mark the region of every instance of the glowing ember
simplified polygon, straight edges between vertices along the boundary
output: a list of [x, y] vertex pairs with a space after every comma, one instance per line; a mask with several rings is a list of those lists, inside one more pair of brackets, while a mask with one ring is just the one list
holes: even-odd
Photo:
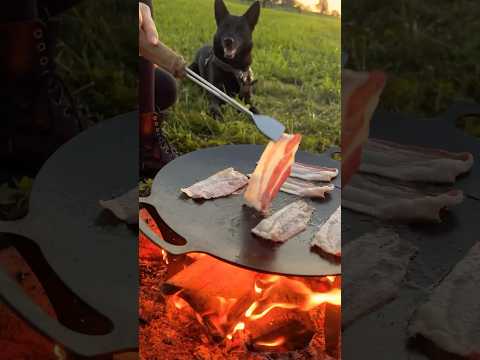
[[[194, 317], [204, 326], [215, 341], [226, 339], [230, 341], [251, 341], [251, 345], [262, 348], [266, 347], [282, 349], [289, 348], [292, 340], [300, 343], [299, 338], [304, 339], [302, 325], [295, 325], [297, 330], [292, 330], [287, 321], [303, 321], [309, 318], [307, 313], [326, 303], [337, 306], [341, 305], [341, 291], [336, 276], [312, 278], [291, 277], [258, 273], [246, 270], [233, 268], [225, 263], [210, 277], [208, 271], [201, 276], [196, 277], [196, 272], [191, 273], [187, 276], [182, 275], [182, 281], [176, 280], [171, 284], [187, 284], [187, 288], [181, 285], [182, 290], [178, 291], [170, 298], [176, 309], [183, 311], [193, 311]], [[196, 260], [186, 268], [190, 268], [195, 264], [202, 264], [203, 269], [209, 269], [216, 264], [223, 264], [222, 262], [204, 254], [195, 254]], [[231, 278], [237, 271], [242, 281], [232, 287]], [[224, 271], [234, 271], [226, 275], [226, 280], [221, 277]]]
[[168, 255], [166, 251], [163, 249], [161, 249], [162, 258], [166, 265], [167, 264], [168, 266], [169, 262]]
[[234, 328], [231, 333], [226, 336], [228, 340], [232, 340], [232, 339], [236, 332], [241, 331], [245, 329], [245, 323], [243, 322], [238, 322]]
[[[238, 299], [216, 296], [217, 302], [206, 311], [202, 313], [196, 313], [197, 320], [205, 326], [206, 322], [215, 328], [218, 333], [228, 340], [233, 340], [237, 334], [247, 332], [254, 323], [268, 315], [273, 309], [280, 309], [307, 312], [325, 303], [336, 305], [341, 305], [341, 290], [332, 286], [336, 281], [336, 276], [325, 277], [321, 284], [326, 284], [328, 291], [315, 292], [302, 280], [276, 275], [257, 274], [252, 291], [252, 301], [244, 311], [234, 315], [234, 309], [238, 304]], [[255, 345], [266, 347], [277, 347], [285, 343], [286, 337], [282, 336], [270, 341], [256, 341]], [[174, 304], [177, 309], [183, 309], [187, 304], [180, 296], [181, 291], [174, 296]], [[232, 329], [232, 316], [237, 319]]]
[[178, 309], [182, 309], [189, 305], [188, 304], [188, 303], [180, 297], [179, 298], [179, 294], [182, 292], [180, 291], [179, 291], [172, 297], [173, 299], [174, 306]]
[[65, 360], [67, 359], [67, 355], [65, 351], [60, 345], [56, 344], [54, 346], [53, 352], [57, 360]]
[[258, 341], [257, 340], [256, 345], [261, 346], [273, 347], [277, 347], [285, 343], [286, 339], [286, 338], [282, 336], [272, 341]]

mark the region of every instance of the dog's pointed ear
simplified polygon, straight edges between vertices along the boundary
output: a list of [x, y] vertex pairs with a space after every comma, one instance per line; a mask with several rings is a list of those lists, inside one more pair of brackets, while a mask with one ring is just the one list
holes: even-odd
[[218, 26], [229, 14], [229, 12], [223, 0], [215, 0], [215, 17], [217, 25]]
[[246, 12], [243, 16], [247, 21], [249, 25], [251, 30], [253, 31], [258, 21], [260, 13], [260, 3], [259, 1], [255, 1]]

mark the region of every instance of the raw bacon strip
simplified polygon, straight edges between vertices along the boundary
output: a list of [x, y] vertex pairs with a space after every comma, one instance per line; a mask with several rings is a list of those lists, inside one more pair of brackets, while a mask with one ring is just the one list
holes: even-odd
[[417, 248], [410, 243], [401, 239], [396, 233], [386, 229], [381, 229], [376, 232], [366, 234], [348, 244], [343, 246], [342, 262], [348, 264], [342, 271], [343, 278], [342, 289], [342, 326], [346, 327], [358, 318], [378, 308], [392, 300], [397, 296], [408, 268], [410, 261], [417, 252]]
[[310, 165], [303, 164], [301, 163], [295, 162], [292, 167], [291, 175], [289, 176], [309, 181], [318, 181], [329, 182], [338, 175], [338, 169], [334, 168], [322, 167]]
[[136, 187], [120, 196], [110, 200], [100, 200], [99, 202], [102, 207], [110, 211], [119, 219], [129, 224], [138, 224], [139, 209], [138, 202], [139, 198], [139, 194], [138, 187]]
[[252, 229], [252, 233], [263, 238], [271, 240], [275, 242], [284, 242], [290, 238], [305, 230], [315, 209], [302, 200], [299, 200], [288, 205], [278, 211], [269, 217], [262, 220], [256, 227]]
[[371, 139], [364, 145], [362, 162], [360, 166], [360, 171], [371, 173], [395, 179], [407, 181], [418, 181], [436, 183], [454, 183], [458, 175], [468, 172], [473, 165], [474, 160], [473, 155], [467, 152], [459, 153], [448, 152], [443, 150], [403, 145], [387, 141], [375, 139]]
[[190, 197], [196, 199], [202, 198], [207, 199], [217, 198], [230, 195], [246, 185], [248, 182], [248, 178], [243, 174], [231, 168], [226, 169], [218, 172], [206, 179], [196, 183], [187, 188], [182, 188], [181, 191]]
[[434, 290], [428, 301], [417, 309], [409, 326], [409, 336], [421, 336], [430, 340], [439, 348], [449, 353], [469, 359], [480, 359], [480, 247], [480, 243], [476, 243], [468, 253], [465, 258], [456, 265], [450, 273]]
[[326, 253], [337, 257], [341, 257], [341, 208], [339, 207], [330, 217], [325, 223], [321, 225], [312, 242], [311, 245], [314, 249], [318, 248]]
[[266, 214], [272, 201], [277, 194], [283, 184], [289, 176], [291, 172], [291, 168], [294, 161], [295, 155], [301, 140], [301, 135], [292, 135], [284, 134], [282, 138], [275, 142], [269, 142], [258, 163], [253, 174], [251, 176], [244, 197], [248, 205]]
[[463, 192], [455, 189], [449, 190], [413, 183], [400, 182], [377, 176], [360, 173], [352, 177], [350, 184], [342, 190], [342, 206], [355, 211], [373, 216], [380, 219], [391, 221], [398, 221], [410, 223], [415, 222], [441, 222], [440, 213], [444, 210], [459, 204], [463, 201]]
[[314, 198], [325, 198], [325, 194], [332, 192], [335, 188], [333, 184], [321, 185], [317, 185], [313, 183], [289, 177], [282, 186], [280, 190], [283, 192], [303, 197]]
[[368, 138], [370, 121], [374, 111], [378, 104], [380, 95], [385, 85], [386, 77], [384, 73], [379, 71], [369, 72], [356, 72], [345, 69], [342, 72], [342, 132], [341, 136], [342, 148], [342, 184], [346, 185], [360, 164], [363, 142]]

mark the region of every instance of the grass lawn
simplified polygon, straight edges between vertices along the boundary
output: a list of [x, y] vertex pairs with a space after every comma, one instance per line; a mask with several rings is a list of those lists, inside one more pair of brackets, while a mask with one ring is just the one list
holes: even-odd
[[[272, 116], [284, 123], [290, 133], [303, 133], [302, 149], [319, 153], [334, 144], [338, 144], [340, 135], [340, 19], [310, 14], [305, 14], [268, 8], [262, 10], [259, 23], [254, 33], [253, 71], [258, 81], [253, 101], [261, 112]], [[203, 89], [185, 79], [180, 85], [179, 101], [169, 115], [165, 130], [170, 141], [183, 153], [199, 148], [231, 143], [263, 143], [267, 141], [245, 117], [228, 108], [224, 109], [225, 116], [223, 120], [214, 120], [208, 113], [208, 104]], [[154, 15], [161, 40], [181, 54], [190, 62], [199, 48], [207, 43], [212, 43], [216, 27], [214, 17], [213, 0], [178, 0], [172, 1], [154, 0]], [[243, 14], [248, 5], [237, 1], [226, 1], [228, 7], [232, 14]]]
[[[459, 100], [480, 102], [480, 45], [480, 21], [478, 15], [480, 11], [480, 2], [473, 0], [440, 1], [430, 0], [419, 1], [405, 0], [390, 2], [379, 0], [356, 0], [343, 7], [342, 16], [342, 42], [350, 57], [349, 67], [360, 70], [378, 68], [385, 69], [389, 74], [389, 79], [383, 95], [381, 106], [390, 110], [415, 113], [420, 115], [433, 116], [445, 110], [454, 102]], [[464, 125], [470, 133], [480, 137], [480, 120], [477, 116], [477, 120]]]

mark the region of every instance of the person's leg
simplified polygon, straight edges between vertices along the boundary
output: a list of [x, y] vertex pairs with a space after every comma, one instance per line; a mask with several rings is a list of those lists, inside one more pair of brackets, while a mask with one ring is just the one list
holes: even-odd
[[[40, 6], [46, 6], [46, 1], [26, 0], [14, 2], [7, 2], [0, 16], [0, 73], [3, 85], [0, 94], [3, 101], [0, 107], [0, 161], [7, 161], [15, 166], [28, 163], [32, 169], [36, 169], [62, 144], [80, 131], [83, 126], [76, 110], [76, 105], [60, 78], [56, 75], [55, 62], [56, 36], [56, 22], [44, 16]], [[68, 2], [72, 5], [79, 0], [72, 0]]]
[[37, 15], [37, 8], [35, 0], [25, 0], [23, 1], [9, 1], [2, 4], [2, 10], [0, 13], [0, 23], [5, 23], [21, 21], [29, 20], [34, 19]]
[[[154, 65], [140, 56], [139, 71], [139, 103], [141, 138], [141, 157], [142, 173], [145, 175], [153, 175], [167, 163], [176, 157], [176, 151], [167, 141], [162, 130], [162, 124], [166, 116], [163, 111], [174, 104], [176, 97], [176, 83], [172, 76], [160, 69], [155, 70]], [[151, 8], [153, 16], [152, 0], [140, 0]]]
[[59, 14], [71, 8], [83, 0], [38, 0], [38, 5], [39, 11], [41, 15], [54, 16]]
[[177, 99], [177, 84], [175, 78], [170, 74], [164, 70], [160, 68], [155, 68], [155, 105], [158, 111], [163, 111], [169, 108], [174, 105]]

